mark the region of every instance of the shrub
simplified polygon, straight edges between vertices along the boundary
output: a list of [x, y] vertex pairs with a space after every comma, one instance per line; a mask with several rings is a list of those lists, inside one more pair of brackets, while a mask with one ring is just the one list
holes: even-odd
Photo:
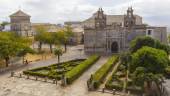
[[94, 55], [92, 56], [91, 56], [86, 60], [75, 67], [70, 71], [67, 72], [65, 76], [66, 76], [67, 82], [67, 84], [70, 84], [76, 79], [86, 70], [92, 65], [99, 59], [99, 56], [95, 55]]
[[165, 70], [165, 74], [166, 78], [170, 78], [170, 66], [168, 66]]
[[[124, 86], [120, 83], [115, 84], [109, 83], [108, 83], [104, 86], [108, 89], [111, 90], [115, 89], [119, 91], [122, 91], [123, 87]], [[126, 88], [128, 89], [127, 90], [134, 94], [141, 94], [142, 92], [142, 91], [141, 87], [134, 86], [130, 86]]]
[[105, 87], [110, 90], [116, 89], [117, 90], [122, 90], [123, 89], [123, 85], [122, 84], [118, 84], [106, 83]]
[[113, 57], [109, 58], [109, 60], [99, 69], [95, 72], [92, 79], [93, 79], [94, 84], [94, 88], [97, 89], [99, 86], [101, 84], [108, 73], [112, 68], [114, 63], [116, 63], [118, 59], [117, 60], [117, 56], [111, 56]]
[[62, 66], [60, 65], [65, 66], [63, 65], [69, 63], [73, 62], [84, 61], [86, 59], [78, 59], [74, 60], [71, 60], [66, 62], [62, 62], [57, 64], [53, 64], [48, 66], [48, 67], [52, 66], [50, 67], [59, 65]]
[[28, 71], [23, 71], [23, 73], [29, 75], [42, 77], [46, 77], [48, 75], [46, 74], [36, 72]]
[[143, 92], [141, 87], [133, 86], [129, 86], [128, 88], [127, 86], [127, 91], [128, 89], [131, 93], [136, 94], [142, 94]]
[[45, 70], [43, 69], [47, 70], [51, 70], [46, 66], [44, 67], [42, 67], [34, 68], [28, 71], [33, 71], [33, 72], [41, 70]]

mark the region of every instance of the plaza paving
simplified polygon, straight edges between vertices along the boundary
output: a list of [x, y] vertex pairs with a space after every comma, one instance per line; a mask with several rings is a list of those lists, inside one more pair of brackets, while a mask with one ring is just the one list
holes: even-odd
[[[89, 92], [87, 89], [86, 82], [89, 78], [91, 74], [95, 72], [100, 66], [106, 62], [107, 58], [108, 57], [101, 57], [99, 61], [97, 62], [78, 79], [71, 85], [70, 85], [66, 87], [61, 87], [58, 83], [58, 85], [47, 83], [41, 81], [37, 81], [29, 80], [23, 78], [9, 77], [10, 76], [10, 72], [8, 72], [5, 74], [1, 74], [0, 77], [0, 96], [113, 96], [112, 94], [96, 92]], [[81, 53], [77, 50], [77, 48], [81, 48], [84, 46], [78, 46], [76, 47], [70, 47], [70, 49], [68, 53], [63, 55], [61, 61], [66, 61], [77, 58], [83, 58], [87, 57], [83, 54], [79, 54]], [[14, 71], [17, 72], [21, 72], [26, 69], [30, 68], [34, 68], [39, 66], [43, 66], [53, 64], [57, 62], [57, 59], [55, 58], [47, 60], [44, 61], [34, 62], [26, 66], [18, 69]]]

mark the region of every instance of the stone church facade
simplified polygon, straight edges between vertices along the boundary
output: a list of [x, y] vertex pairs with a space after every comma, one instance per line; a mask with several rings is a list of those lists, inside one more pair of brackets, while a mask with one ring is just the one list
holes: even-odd
[[92, 17], [83, 22], [84, 26], [84, 48], [86, 53], [118, 53], [124, 51], [125, 51], [129, 48], [130, 42], [134, 39], [139, 36], [149, 36], [154, 38], [166, 44], [167, 42], [167, 28], [165, 27], [160, 27], [150, 26], [143, 24], [142, 19], [142, 17], [133, 14], [133, 10], [130, 6], [130, 8], [128, 8], [127, 13], [126, 15], [105, 15], [101, 7]]
[[14, 32], [20, 36], [28, 36], [26, 37], [31, 36], [33, 35], [33, 34], [31, 30], [31, 23], [30, 18], [32, 17], [20, 10], [15, 13], [11, 15], [10, 14], [10, 18], [11, 28], [10, 28], [12, 32]]

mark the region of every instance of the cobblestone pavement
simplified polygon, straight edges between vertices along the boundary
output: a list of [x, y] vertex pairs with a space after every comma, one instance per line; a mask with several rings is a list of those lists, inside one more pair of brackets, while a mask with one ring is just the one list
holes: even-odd
[[[96, 92], [88, 92], [86, 84], [86, 82], [89, 78], [91, 74], [95, 72], [105, 61], [106, 63], [107, 57], [102, 57], [99, 61], [83, 74], [80, 78], [76, 80], [73, 84], [66, 87], [62, 87], [59, 85], [52, 84], [39, 81], [27, 80], [23, 78], [21, 78], [9, 77], [10, 73], [10, 72], [5, 73], [7, 74], [0, 75], [0, 96], [113, 96], [112, 94]], [[62, 60], [60, 61], [66, 61], [77, 58], [81, 58], [85, 57], [83, 54], [81, 55], [76, 48], [80, 48], [83, 46], [79, 46], [77, 47], [73, 47], [69, 48], [73, 51], [70, 51], [62, 56]], [[57, 62], [57, 60], [56, 58], [48, 60], [32, 63], [25, 67], [14, 70], [17, 72], [21, 72], [21, 71], [29, 68], [33, 68], [39, 66], [43, 66], [52, 64]]]

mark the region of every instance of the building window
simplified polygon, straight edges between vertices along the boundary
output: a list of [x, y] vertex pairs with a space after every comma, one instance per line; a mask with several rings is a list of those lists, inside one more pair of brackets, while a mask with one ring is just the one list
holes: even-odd
[[148, 30], [148, 35], [151, 35], [152, 30]]
[[147, 29], [147, 34], [148, 36], [152, 36], [153, 34], [153, 30], [149, 29], [148, 31]]

